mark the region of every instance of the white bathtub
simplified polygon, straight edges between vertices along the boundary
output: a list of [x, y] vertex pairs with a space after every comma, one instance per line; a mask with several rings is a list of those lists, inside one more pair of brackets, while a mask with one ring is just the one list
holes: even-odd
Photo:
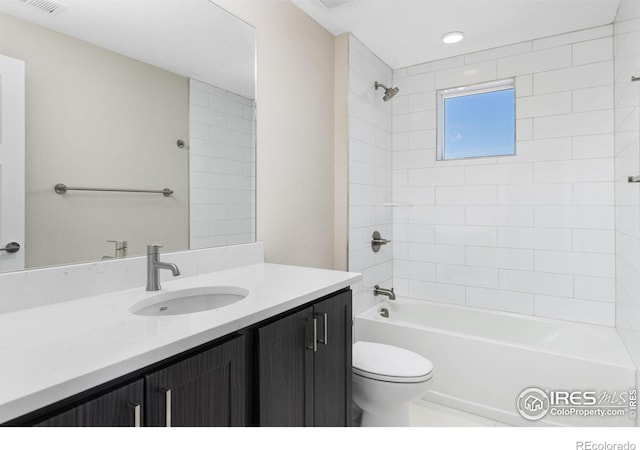
[[[355, 317], [355, 339], [401, 346], [421, 354], [434, 363], [434, 375], [426, 399], [430, 401], [509, 424], [523, 426], [544, 426], [559, 425], [582, 426], [636, 426], [628, 411], [622, 416], [596, 417], [546, 415], [542, 420], [532, 421], [522, 418], [516, 408], [517, 398], [524, 389], [532, 387], [553, 391], [594, 391], [599, 395], [603, 392], [610, 394], [627, 392], [636, 386], [636, 370], [615, 328], [591, 325], [414, 300], [400, 298], [380, 303]], [[389, 318], [384, 318], [378, 313], [382, 306], [389, 309]]]

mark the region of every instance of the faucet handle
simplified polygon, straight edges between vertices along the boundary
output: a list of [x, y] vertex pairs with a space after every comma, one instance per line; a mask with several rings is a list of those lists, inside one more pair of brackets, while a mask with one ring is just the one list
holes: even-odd
[[147, 246], [147, 254], [156, 254], [160, 251], [158, 250], [164, 246], [160, 244], [159, 244], [151, 244]]

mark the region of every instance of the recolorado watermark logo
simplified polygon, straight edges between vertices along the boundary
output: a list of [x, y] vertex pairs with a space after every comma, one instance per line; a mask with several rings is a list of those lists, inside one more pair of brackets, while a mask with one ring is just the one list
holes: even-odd
[[626, 391], [616, 392], [600, 392], [585, 390], [568, 391], [564, 390], [545, 390], [535, 387], [531, 387], [522, 391], [517, 400], [517, 410], [523, 418], [533, 421], [539, 420], [548, 415], [557, 416], [605, 417], [614, 416], [627, 416], [631, 419], [635, 419], [637, 414], [637, 391], [634, 387]]

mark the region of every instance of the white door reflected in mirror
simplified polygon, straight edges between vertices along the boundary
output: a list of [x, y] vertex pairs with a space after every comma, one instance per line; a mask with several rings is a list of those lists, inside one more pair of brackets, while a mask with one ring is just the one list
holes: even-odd
[[3, 249], [15, 250], [15, 245], [6, 245], [16, 243], [23, 246], [25, 231], [25, 97], [25, 63], [20, 60], [0, 55], [0, 249], [0, 272], [6, 272], [24, 269], [24, 251], [21, 247], [18, 251], [8, 251]]

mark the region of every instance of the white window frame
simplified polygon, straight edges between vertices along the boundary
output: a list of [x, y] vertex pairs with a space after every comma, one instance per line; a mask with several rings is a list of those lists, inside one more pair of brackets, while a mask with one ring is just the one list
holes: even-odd
[[[445, 89], [437, 91], [437, 109], [436, 113], [437, 129], [437, 144], [436, 159], [439, 161], [449, 161], [478, 158], [507, 156], [514, 156], [516, 152], [515, 144], [516, 140], [516, 136], [515, 119], [516, 115], [515, 104], [515, 78], [510, 78], [501, 80]], [[514, 134], [513, 138], [514, 146], [514, 153], [506, 155], [498, 155], [490, 154], [484, 155], [453, 158], [445, 158], [444, 134], [445, 128], [444, 110], [445, 100], [452, 98], [485, 93], [495, 92], [510, 89], [514, 89], [514, 112], [513, 116], [514, 126]]]

